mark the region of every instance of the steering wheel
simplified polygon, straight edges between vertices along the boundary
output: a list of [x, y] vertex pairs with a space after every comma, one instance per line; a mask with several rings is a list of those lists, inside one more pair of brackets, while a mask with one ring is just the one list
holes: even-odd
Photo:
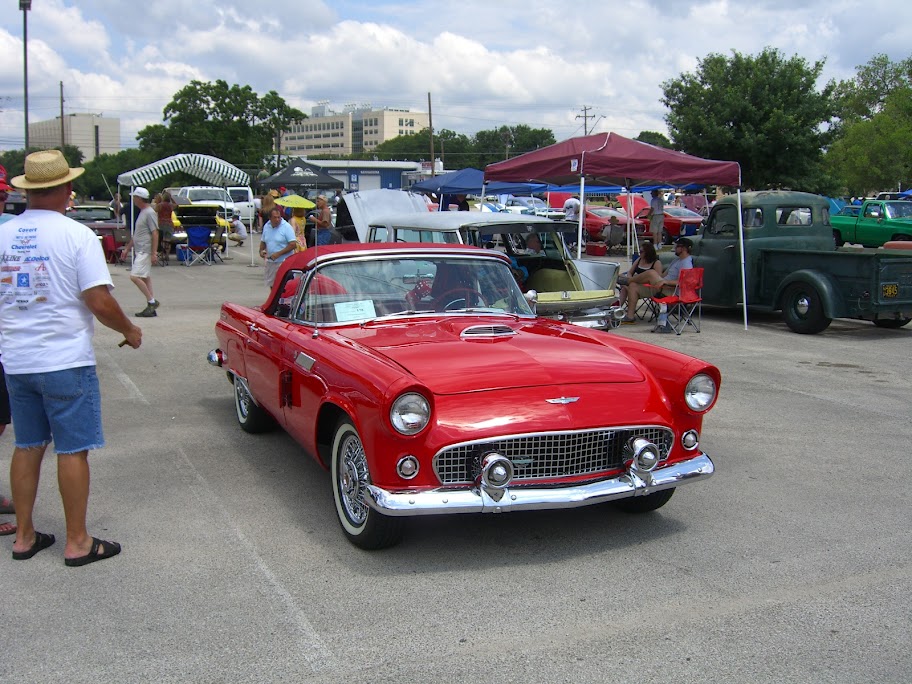
[[[475, 306], [487, 306], [481, 293], [469, 287], [458, 287], [447, 291], [435, 298], [437, 311], [448, 311], [452, 308], [467, 308]], [[461, 302], [461, 306], [455, 307], [453, 306]], [[474, 297], [476, 303], [471, 303]]]

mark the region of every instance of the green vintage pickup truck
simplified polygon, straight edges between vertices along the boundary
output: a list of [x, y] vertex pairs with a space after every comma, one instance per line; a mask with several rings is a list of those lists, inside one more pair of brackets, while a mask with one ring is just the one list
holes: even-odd
[[861, 244], [866, 247], [878, 247], [889, 241], [912, 241], [912, 202], [901, 200], [868, 200], [863, 203], [857, 216], [836, 214], [831, 217], [834, 238], [837, 247], [846, 243]]
[[[826, 330], [833, 318], [852, 318], [868, 320], [883, 328], [897, 328], [907, 325], [912, 317], [912, 249], [879, 249], [835, 248], [833, 241], [827, 200], [821, 196], [798, 192], [764, 191], [741, 194], [748, 305], [759, 309], [781, 310], [789, 328], [798, 333], [812, 334]], [[705, 304], [732, 307], [741, 305], [742, 298], [737, 196], [727, 196], [718, 201], [693, 241], [694, 266], [704, 267], [703, 300]]]

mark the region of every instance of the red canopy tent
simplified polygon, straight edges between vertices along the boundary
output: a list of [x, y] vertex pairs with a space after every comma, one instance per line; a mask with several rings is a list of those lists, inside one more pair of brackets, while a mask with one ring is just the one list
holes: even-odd
[[652, 185], [664, 182], [680, 185], [692, 183], [711, 184], [738, 187], [741, 183], [740, 165], [736, 162], [709, 160], [630, 139], [612, 133], [573, 138], [500, 162], [488, 165], [485, 169], [485, 181], [545, 182], [554, 185], [565, 185], [577, 182], [583, 177], [587, 182], [603, 185]]
[[[580, 198], [583, 202], [586, 182], [602, 185], [620, 185], [628, 187], [668, 184], [677, 186], [695, 183], [738, 187], [740, 220], [740, 191], [741, 179], [740, 166], [737, 162], [710, 160], [655, 146], [611, 133], [572, 138], [501, 162], [488, 165], [485, 169], [485, 181], [542, 182], [557, 185], [580, 184]], [[742, 286], [745, 311], [745, 328], [747, 324], [746, 303], [746, 288], [743, 257], [743, 228], [739, 227], [742, 237]], [[578, 259], [582, 248], [583, 212], [581, 212], [578, 231]]]

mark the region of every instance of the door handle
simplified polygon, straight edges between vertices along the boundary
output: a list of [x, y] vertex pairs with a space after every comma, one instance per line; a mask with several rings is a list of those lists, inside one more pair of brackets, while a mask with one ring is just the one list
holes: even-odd
[[255, 324], [251, 323], [248, 327], [249, 332], [251, 333], [259, 331], [259, 329]]
[[724, 248], [724, 251], [732, 250], [734, 249], [734, 245], [732, 244], [733, 245], [729, 245]]

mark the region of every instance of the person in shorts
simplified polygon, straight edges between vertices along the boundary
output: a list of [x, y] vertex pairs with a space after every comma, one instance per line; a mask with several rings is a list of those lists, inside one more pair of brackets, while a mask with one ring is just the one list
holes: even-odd
[[161, 194], [161, 200], [155, 208], [158, 224], [161, 251], [163, 259], [162, 265], [167, 265], [170, 260], [170, 253], [174, 230], [173, 215], [176, 206], [169, 192], [166, 191]]
[[151, 267], [158, 262], [158, 242], [159, 238], [158, 217], [149, 202], [150, 196], [148, 190], [143, 187], [136, 187], [131, 194], [136, 211], [135, 226], [130, 240], [123, 246], [123, 257], [125, 258], [131, 248], [135, 251], [130, 277], [132, 281], [147, 299], [147, 307], [134, 315], [138, 317], [156, 317], [160, 303], [154, 296], [151, 275]]
[[70, 168], [59, 149], [29, 153], [24, 162], [24, 174], [13, 179], [11, 184], [28, 192], [28, 210], [0, 226], [0, 261], [11, 268], [9, 277], [0, 278], [0, 323], [3, 357], [15, 439], [10, 478], [18, 529], [12, 549], [13, 560], [27, 560], [56, 543], [54, 535], [36, 531], [33, 518], [42, 461], [48, 445], [52, 440], [57, 454], [58, 482], [66, 524], [65, 565], [78, 567], [114, 556], [122, 550], [118, 543], [89, 536], [86, 525], [90, 479], [88, 452], [104, 445], [100, 393], [92, 340], [95, 319], [123, 335], [132, 349], [141, 346], [142, 331], [127, 318], [109, 290], [114, 287], [101, 245], [92, 229], [65, 216], [73, 179], [84, 173], [82, 168]]

